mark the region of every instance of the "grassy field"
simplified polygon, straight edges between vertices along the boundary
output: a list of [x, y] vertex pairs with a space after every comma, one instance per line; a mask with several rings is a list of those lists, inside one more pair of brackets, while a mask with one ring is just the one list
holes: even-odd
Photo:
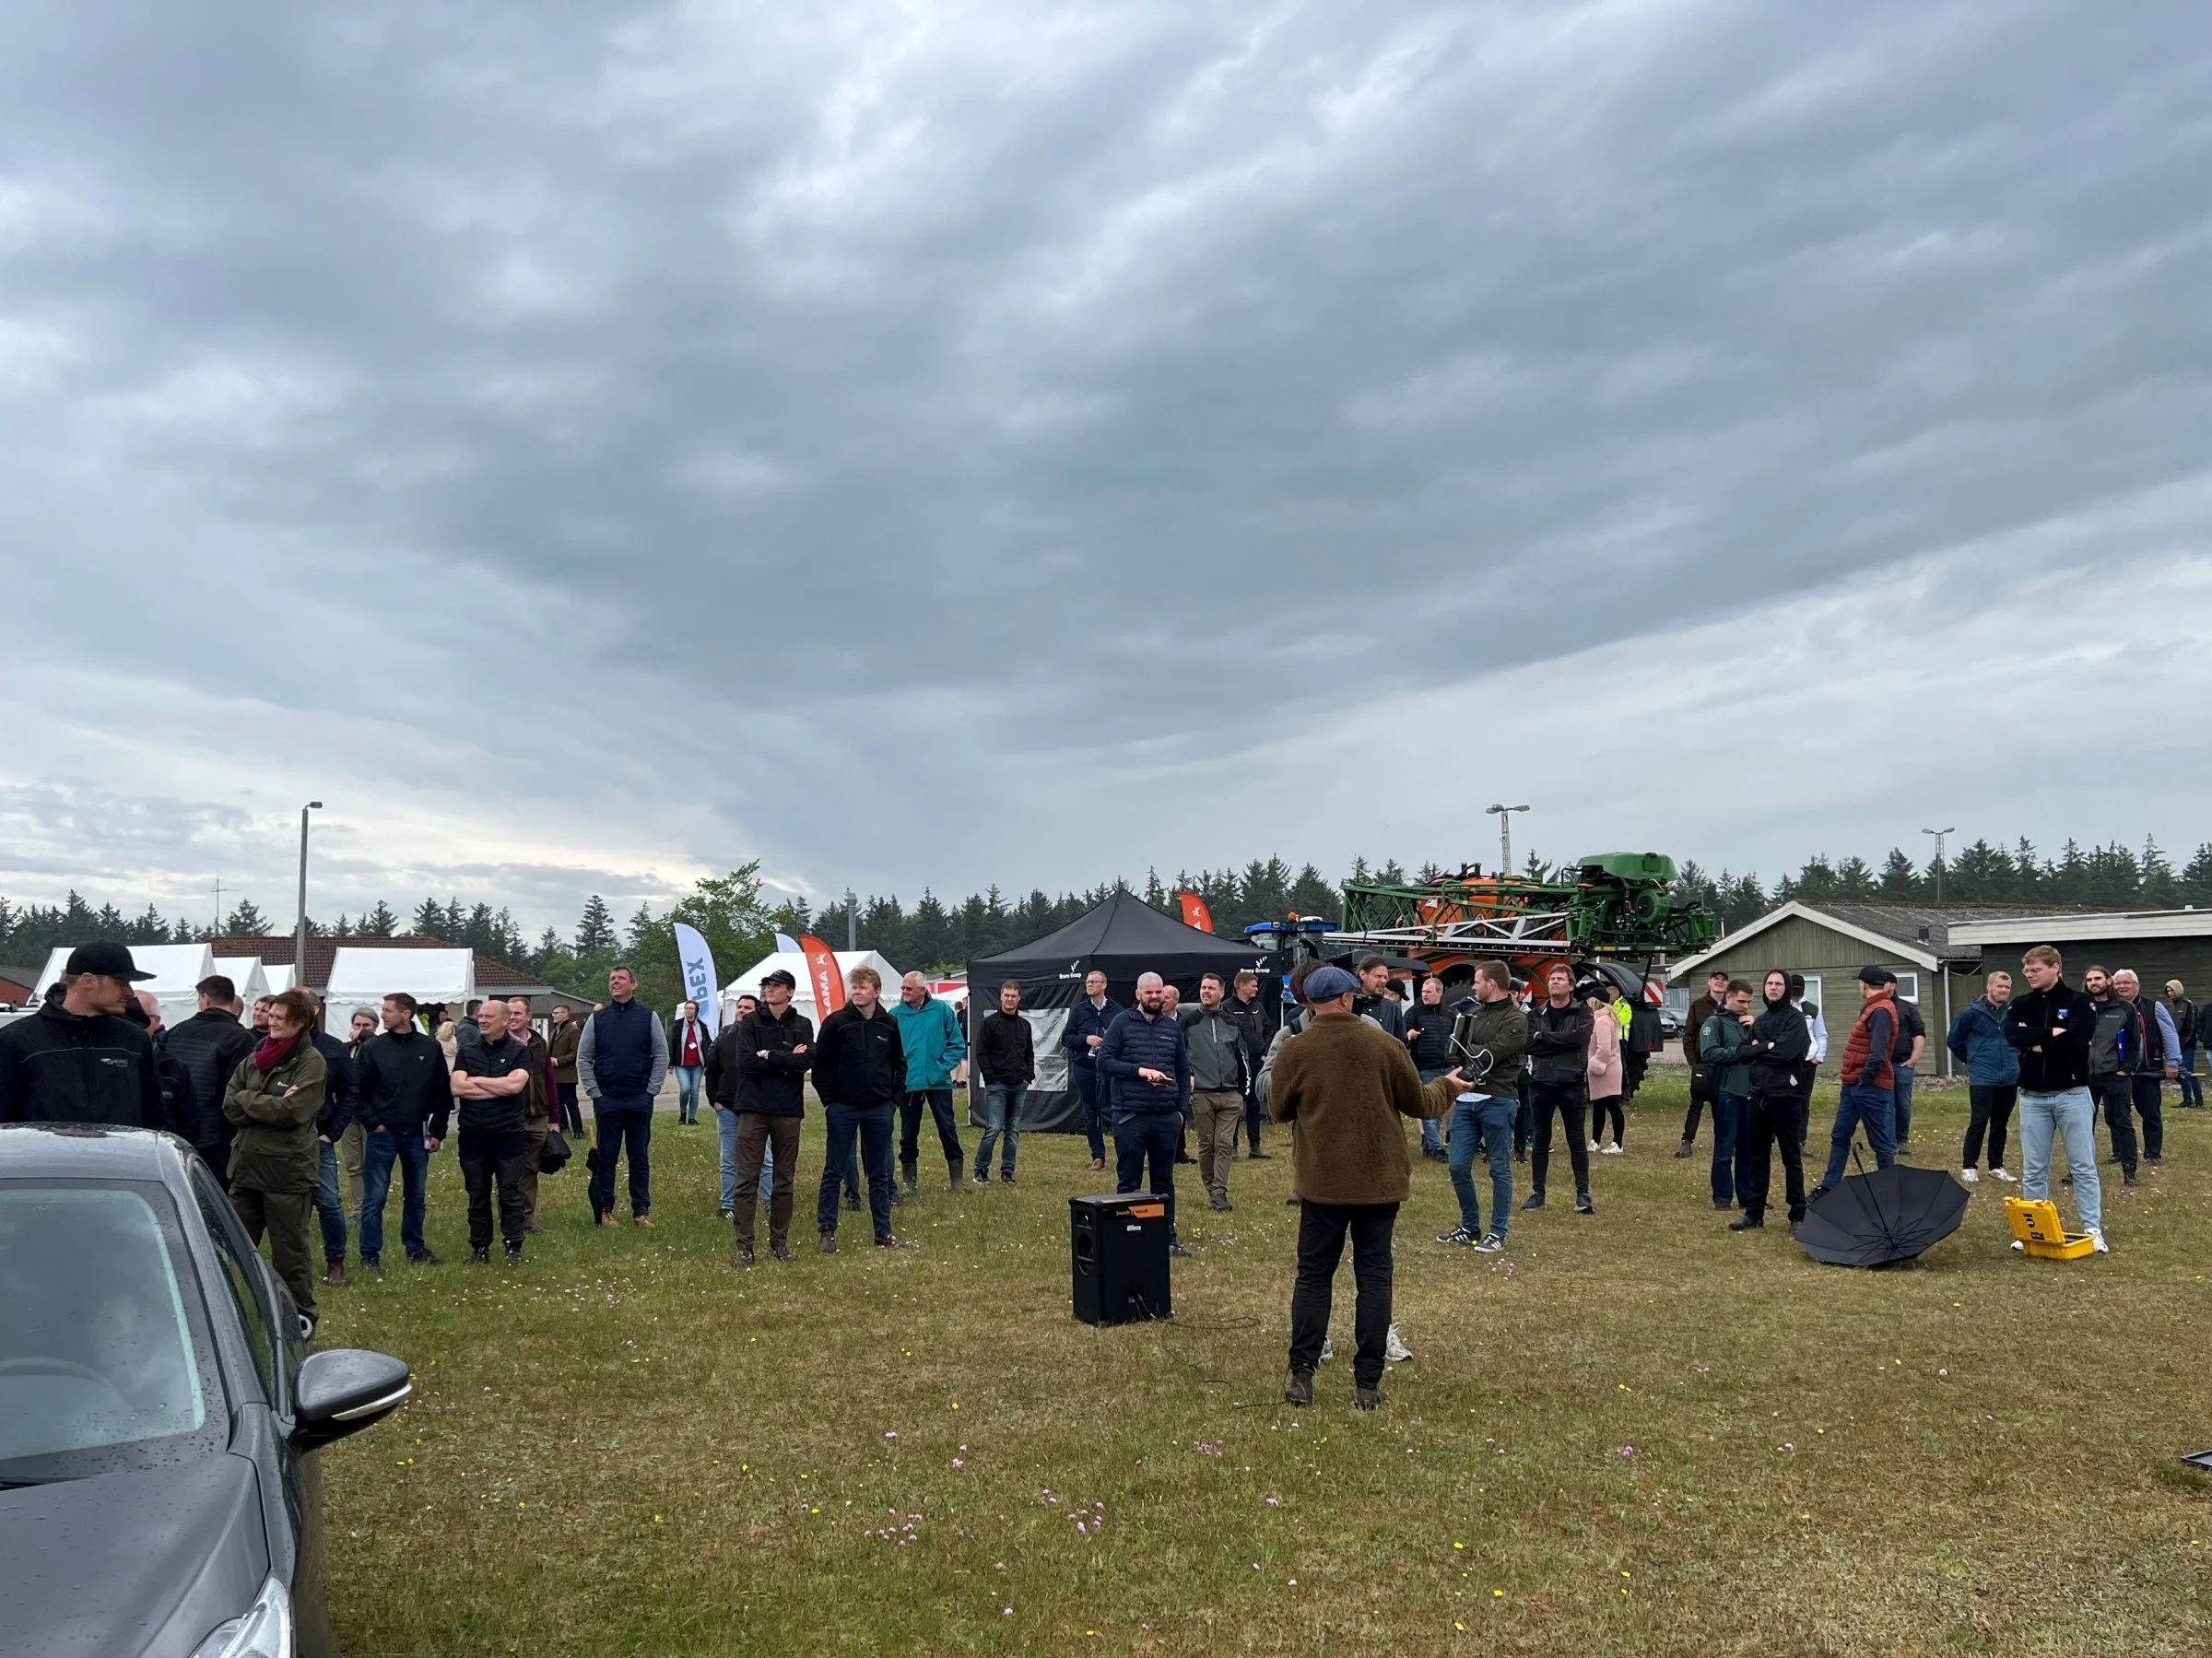
[[[812, 1247], [818, 1119], [807, 1120], [794, 1262], [737, 1271], [714, 1206], [713, 1129], [655, 1123], [656, 1229], [590, 1228], [581, 1163], [546, 1183], [545, 1232], [521, 1269], [394, 1266], [385, 1280], [326, 1293], [323, 1342], [394, 1350], [417, 1367], [418, 1398], [393, 1420], [326, 1453], [334, 1607], [348, 1653], [1124, 1652], [1811, 1653], [2201, 1654], [2212, 1649], [2212, 1485], [2176, 1459], [2212, 1442], [2212, 1114], [2171, 1111], [2168, 1166], [2107, 1200], [2112, 1256], [2080, 1264], [2030, 1263], [2008, 1252], [1996, 1187], [1977, 1187], [1966, 1227], [1914, 1267], [1872, 1274], [1814, 1265], [1781, 1229], [1731, 1236], [1704, 1194], [1704, 1159], [1675, 1160], [1682, 1083], [1647, 1087], [1623, 1158], [1595, 1158], [1595, 1218], [1557, 1208], [1516, 1217], [1512, 1252], [1493, 1259], [1431, 1242], [1453, 1217], [1443, 1169], [1421, 1162], [1398, 1230], [1397, 1311], [1415, 1361], [1393, 1369], [1382, 1413], [1355, 1413], [1347, 1363], [1325, 1364], [1312, 1409], [1280, 1405], [1294, 1231], [1287, 1158], [1237, 1165], [1232, 1215], [1186, 1203], [1172, 1323], [1095, 1331], [1069, 1318], [1066, 1196], [1102, 1188], [1074, 1136], [1030, 1136], [1018, 1185], [952, 1194], [938, 1163], [898, 1218], [918, 1249], [879, 1252], [849, 1223], [835, 1257]], [[450, 1155], [436, 1158], [429, 1241], [453, 1263], [465, 1254], [463, 1200]], [[1918, 1151], [1930, 1163], [1955, 1156], [1964, 1095], [1923, 1088]], [[1335, 1325], [1348, 1352], [1348, 1261]]]

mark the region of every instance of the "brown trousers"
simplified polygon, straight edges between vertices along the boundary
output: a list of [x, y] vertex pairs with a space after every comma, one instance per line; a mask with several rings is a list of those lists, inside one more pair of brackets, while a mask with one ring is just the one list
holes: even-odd
[[1230, 1171], [1236, 1160], [1244, 1109], [1243, 1095], [1234, 1091], [1194, 1091], [1192, 1097], [1193, 1114], [1197, 1135], [1201, 1182], [1214, 1198], [1227, 1200]]
[[550, 1116], [525, 1119], [525, 1131], [528, 1146], [524, 1170], [519, 1182], [523, 1199], [525, 1232], [539, 1231], [535, 1219], [537, 1203], [540, 1159], [545, 1141], [551, 1126]]
[[739, 1112], [735, 1151], [735, 1188], [733, 1218], [736, 1241], [749, 1249], [754, 1244], [757, 1202], [764, 1144], [773, 1146], [773, 1172], [769, 1214], [771, 1249], [786, 1245], [794, 1205], [794, 1189], [800, 1135], [801, 1118], [743, 1111]]
[[256, 1246], [267, 1232], [273, 1265], [290, 1290], [300, 1311], [312, 1318], [318, 1314], [310, 1228], [316, 1215], [312, 1193], [279, 1194], [234, 1187], [230, 1194], [232, 1204]]

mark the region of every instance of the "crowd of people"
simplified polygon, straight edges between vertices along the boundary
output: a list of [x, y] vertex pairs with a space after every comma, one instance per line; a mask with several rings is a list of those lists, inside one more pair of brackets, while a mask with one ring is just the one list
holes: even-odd
[[[816, 1028], [794, 1007], [794, 976], [771, 970], [717, 1034], [687, 1002], [667, 1025], [638, 1001], [629, 969], [610, 972], [607, 1001], [578, 1016], [562, 1003], [541, 1035], [524, 998], [485, 998], [453, 1018], [399, 992], [334, 1036], [313, 994], [296, 988], [244, 1005], [229, 978], [203, 980], [194, 1015], [166, 1029], [125, 946], [82, 946], [39, 1011], [0, 1031], [0, 1122], [105, 1123], [168, 1129], [191, 1144], [313, 1324], [317, 1287], [345, 1283], [349, 1239], [360, 1267], [380, 1273], [393, 1172], [402, 1186], [400, 1244], [408, 1262], [436, 1264], [424, 1234], [429, 1157], [454, 1133], [473, 1262], [488, 1263], [495, 1231], [511, 1263], [537, 1228], [538, 1179], [568, 1160], [565, 1135], [588, 1132], [588, 1198], [595, 1226], [617, 1226], [617, 1178], [626, 1163], [630, 1223], [651, 1228], [653, 1101], [675, 1069], [680, 1127], [717, 1113], [721, 1205], [739, 1266], [753, 1265], [764, 1190], [771, 1257], [787, 1262], [808, 1082], [828, 1131], [815, 1212], [818, 1250], [836, 1252], [841, 1215], [866, 1207], [876, 1247], [903, 1248], [892, 1210], [917, 1194], [922, 1118], [931, 1118], [954, 1190], [1017, 1179], [1020, 1115], [1038, 1072], [1033, 1027], [1011, 982], [973, 1031], [982, 1135], [971, 1169], [963, 1155], [953, 1090], [970, 1080], [971, 1044], [960, 1016], [910, 973], [889, 1004], [872, 968], [850, 974], [847, 1002]], [[1235, 1162], [1263, 1158], [1262, 1123], [1288, 1125], [1300, 1225], [1287, 1398], [1302, 1403], [1327, 1346], [1330, 1287], [1348, 1239], [1357, 1282], [1355, 1383], [1359, 1405], [1379, 1405], [1382, 1364], [1407, 1356], [1390, 1315], [1393, 1231], [1412, 1175], [1400, 1120], [1419, 1122], [1423, 1153], [1445, 1162], [1459, 1214], [1439, 1242], [1504, 1252], [1513, 1214], [1546, 1208], [1556, 1134], [1563, 1133], [1578, 1216], [1594, 1216], [1591, 1157], [1621, 1150], [1643, 1013], [1613, 980], [1554, 965], [1533, 985], [1498, 960], [1449, 969], [1409, 993], [1377, 956], [1351, 969], [1307, 959], [1288, 976], [1289, 1016], [1272, 1026], [1256, 972], [1205, 975], [1189, 1007], [1157, 972], [1141, 974], [1124, 1008], [1094, 971], [1062, 1030], [1093, 1170], [1104, 1171], [1111, 1134], [1117, 1191], [1159, 1194], [1177, 1256], [1175, 1167], [1194, 1162], [1211, 1210], [1230, 1211]], [[2026, 953], [2023, 994], [1999, 970], [1946, 1033], [1971, 1088], [1960, 1179], [2013, 1182], [2004, 1158], [2017, 1111], [2025, 1195], [2045, 1197], [2057, 1140], [2082, 1229], [2107, 1252], [2093, 1123], [2100, 1108], [2124, 1182], [2163, 1156], [2162, 1083], [2178, 1079], [2191, 1106], [2197, 1013], [2176, 982], [2155, 1001], [2129, 971], [2089, 968], [2075, 991], [2049, 946]], [[1841, 1182], [1859, 1139], [1886, 1168], [1910, 1135], [1912, 1080], [1928, 1036], [1890, 971], [1868, 966], [1841, 1055], [1841, 1088], [1823, 1174], [1809, 1192], [1804, 1181], [1812, 1091], [1829, 1032], [1801, 978], [1775, 970], [1755, 986], [1716, 971], [1690, 1010], [1691, 1101], [1677, 1156], [1693, 1156], [1702, 1114], [1712, 1115], [1710, 1195], [1738, 1233], [1764, 1228], [1776, 1158], [1791, 1222]], [[1489, 1175], [1487, 1225], [1476, 1162]]]

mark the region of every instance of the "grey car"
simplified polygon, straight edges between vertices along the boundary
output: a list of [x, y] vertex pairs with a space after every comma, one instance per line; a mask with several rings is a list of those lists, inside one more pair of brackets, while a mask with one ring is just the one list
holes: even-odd
[[289, 1658], [335, 1652], [324, 1594], [318, 1448], [388, 1416], [412, 1391], [405, 1361], [363, 1350], [308, 1351], [290, 1295], [253, 1247], [220, 1187], [187, 1145], [166, 1134], [82, 1125], [0, 1126], [0, 1647], [10, 1652], [190, 1658]]

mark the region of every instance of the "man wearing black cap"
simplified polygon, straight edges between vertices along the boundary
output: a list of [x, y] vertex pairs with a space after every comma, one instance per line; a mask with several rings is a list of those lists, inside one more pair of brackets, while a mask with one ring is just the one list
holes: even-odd
[[1356, 1292], [1355, 1405], [1363, 1411], [1380, 1407], [1391, 1324], [1394, 1221], [1409, 1194], [1410, 1168], [1401, 1120], [1427, 1120], [1443, 1114], [1470, 1082], [1455, 1070], [1424, 1086], [1402, 1039], [1388, 1036], [1353, 1013], [1358, 981], [1339, 968], [1324, 965], [1300, 984], [1314, 1016], [1306, 1031], [1282, 1047], [1269, 1078], [1266, 1101], [1275, 1119], [1293, 1125], [1293, 1187], [1301, 1209], [1285, 1402], [1301, 1407], [1313, 1402], [1313, 1373], [1324, 1352], [1335, 1278], [1347, 1237], [1352, 1246]]
[[35, 1016], [17, 1020], [0, 1032], [0, 1122], [76, 1123], [159, 1129], [169, 1127], [151, 1041], [145, 1029], [123, 1016], [135, 983], [153, 976], [137, 970], [127, 947], [103, 940], [75, 948], [62, 971], [63, 996], [46, 1001]]
[[1897, 1013], [1895, 975], [1883, 967], [1868, 965], [1858, 973], [1864, 1005], [1843, 1048], [1839, 1109], [1831, 1135], [1830, 1158], [1821, 1183], [1807, 1198], [1813, 1202], [1841, 1182], [1854, 1133], [1863, 1127], [1879, 1170], [1895, 1161], [1894, 1111], [1895, 1054], [1900, 1026]]

